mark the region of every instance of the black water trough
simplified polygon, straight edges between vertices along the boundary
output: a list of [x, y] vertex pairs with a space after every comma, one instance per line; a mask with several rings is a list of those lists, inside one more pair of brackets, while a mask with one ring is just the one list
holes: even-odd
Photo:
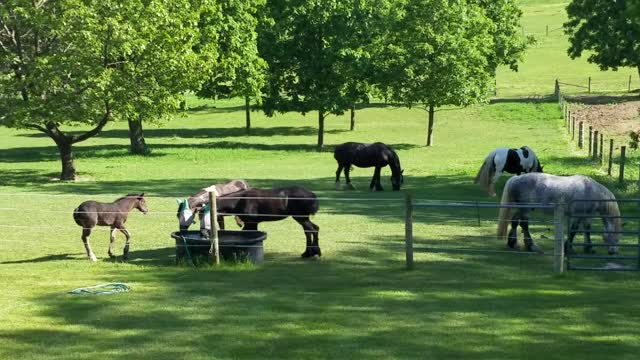
[[[241, 261], [248, 260], [254, 263], [262, 263], [264, 259], [263, 242], [267, 236], [266, 232], [258, 231], [224, 230], [218, 230], [219, 246], [219, 251], [222, 259], [228, 261]], [[176, 245], [176, 262], [185, 259], [189, 261], [197, 257], [203, 256], [208, 257], [211, 244], [210, 239], [202, 237], [200, 231], [182, 231], [172, 233], [171, 237], [175, 239]]]

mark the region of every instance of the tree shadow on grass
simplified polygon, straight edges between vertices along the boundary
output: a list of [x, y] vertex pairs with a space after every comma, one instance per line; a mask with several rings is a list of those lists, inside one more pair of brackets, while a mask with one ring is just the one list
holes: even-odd
[[[108, 353], [113, 359], [137, 357], [158, 358], [175, 356], [175, 350], [165, 351], [168, 343], [171, 349], [187, 349], [190, 355], [210, 353], [212, 343], [216, 344], [216, 356], [223, 358], [263, 358], [266, 353], [278, 358], [335, 357], [353, 358], [375, 357], [418, 358], [428, 353], [435, 358], [509, 359], [518, 353], [535, 351], [543, 355], [570, 351], [577, 356], [590, 356], [602, 350], [609, 357], [624, 357], [640, 350], [640, 346], [633, 340], [639, 333], [633, 309], [634, 289], [625, 281], [610, 281], [614, 279], [632, 279], [624, 274], [611, 274], [554, 276], [546, 263], [523, 263], [519, 260], [493, 256], [417, 258], [413, 271], [407, 271], [399, 254], [379, 247], [373, 242], [369, 247], [337, 253], [333, 258], [313, 262], [281, 259], [253, 267], [188, 268], [175, 266], [119, 273], [132, 287], [132, 292], [101, 297], [74, 297], [67, 295], [38, 294], [32, 301], [38, 304], [37, 315], [69, 330], [65, 336], [53, 336], [58, 327], [50, 330], [14, 328], [0, 332], [0, 338], [6, 340], [6, 350], [19, 357], [30, 357], [34, 355], [87, 354], [87, 358]], [[614, 346], [574, 344], [576, 336], [588, 337], [603, 334], [626, 336], [616, 339]], [[112, 353], [115, 333], [127, 330], [127, 345]], [[99, 335], [68, 326], [94, 327]], [[588, 334], [580, 329], [588, 325]]]
[[557, 98], [553, 95], [542, 95], [538, 96], [517, 97], [509, 98], [496, 98], [490, 99], [489, 104], [511, 103], [547, 103], [558, 102]]
[[629, 94], [625, 94], [623, 95], [577, 95], [565, 96], [566, 100], [587, 105], [616, 104], [635, 101], [640, 101], [640, 97], [636, 94], [633, 95]]
[[[145, 137], [148, 141], [158, 138], [182, 138], [189, 139], [241, 137], [261, 137], [284, 136], [311, 136], [316, 135], [318, 131], [316, 127], [304, 126], [297, 127], [287, 126], [263, 127], [251, 127], [249, 134], [244, 127], [232, 127], [224, 128], [212, 126], [213, 127], [195, 128], [144, 128]], [[129, 131], [125, 129], [108, 129], [102, 131], [94, 137], [101, 138], [129, 139]], [[40, 133], [24, 133], [16, 136], [35, 138], [44, 137]], [[346, 132], [349, 130], [332, 129], [330, 130], [325, 130], [325, 134], [336, 134]]]

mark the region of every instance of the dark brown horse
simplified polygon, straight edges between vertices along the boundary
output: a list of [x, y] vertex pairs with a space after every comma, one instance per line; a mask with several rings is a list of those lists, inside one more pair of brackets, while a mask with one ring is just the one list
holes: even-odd
[[243, 230], [257, 230], [259, 222], [283, 220], [290, 216], [301, 225], [305, 233], [306, 241], [306, 248], [301, 256], [305, 258], [321, 255], [318, 236], [319, 226], [310, 221], [310, 216], [315, 214], [319, 208], [319, 201], [314, 193], [302, 187], [295, 186], [271, 189], [263, 189], [253, 188], [217, 198], [217, 208], [220, 213], [227, 215], [235, 215], [244, 223]]
[[393, 191], [399, 191], [404, 180], [399, 158], [395, 151], [386, 144], [378, 142], [371, 144], [367, 144], [352, 142], [347, 142], [337, 146], [334, 151], [334, 157], [338, 164], [336, 175], [336, 189], [340, 190], [340, 184], [339, 180], [341, 172], [344, 171], [347, 189], [354, 190], [349, 175], [352, 165], [363, 168], [371, 167], [375, 167], [374, 173], [370, 185], [370, 190], [383, 191], [380, 180], [382, 166], [383, 167], [389, 166], [392, 173], [391, 180]]
[[144, 198], [144, 193], [139, 194], [129, 194], [116, 200], [112, 203], [104, 203], [90, 200], [82, 203], [74, 210], [73, 215], [75, 222], [79, 225], [83, 227], [82, 238], [88, 257], [93, 261], [97, 260], [89, 244], [88, 239], [94, 226], [110, 226], [110, 241], [108, 254], [111, 258], [115, 256], [113, 250], [116, 230], [120, 230], [125, 236], [126, 240], [123, 252], [123, 259], [127, 261], [129, 249], [130, 234], [124, 225], [131, 210], [136, 208], [143, 213], [146, 214], [148, 210]]

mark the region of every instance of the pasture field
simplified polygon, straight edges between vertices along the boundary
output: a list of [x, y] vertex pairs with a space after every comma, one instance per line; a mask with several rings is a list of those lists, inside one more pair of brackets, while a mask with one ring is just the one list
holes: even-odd
[[[2, 227], [0, 262], [3, 295], [0, 299], [0, 358], [151, 358], [460, 358], [491, 359], [521, 357], [534, 358], [633, 358], [639, 349], [637, 273], [569, 273], [563, 276], [553, 275], [551, 257], [502, 252], [506, 246], [494, 238], [496, 211], [464, 212], [445, 210], [416, 212], [416, 245], [479, 249], [496, 251], [474, 255], [417, 252], [415, 271], [404, 270], [402, 193], [389, 192], [388, 169], [383, 170], [384, 194], [366, 191], [372, 170], [354, 169], [355, 192], [335, 192], [332, 146], [348, 140], [368, 142], [381, 139], [396, 146], [406, 173], [404, 189], [420, 199], [496, 202], [471, 182], [483, 158], [492, 149], [506, 143], [531, 145], [539, 154], [547, 172], [559, 174], [583, 173], [595, 175], [623, 197], [635, 189], [620, 188], [599, 173], [566, 141], [557, 103], [504, 103], [438, 112], [434, 147], [424, 148], [426, 112], [420, 109], [372, 108], [358, 110], [356, 132], [349, 132], [347, 116], [327, 119], [326, 151], [315, 152], [315, 117], [285, 114], [270, 120], [254, 112], [252, 136], [245, 135], [243, 113], [238, 103], [221, 101], [189, 111], [188, 115], [158, 128], [147, 126], [146, 135], [153, 152], [144, 158], [127, 155], [126, 124], [110, 124], [101, 135], [77, 146], [77, 166], [82, 180], [72, 183], [53, 181], [60, 165], [50, 140], [29, 132], [0, 129], [1, 159], [0, 223]], [[231, 178], [244, 178], [257, 187], [302, 184], [321, 196], [321, 210], [313, 219], [320, 227], [321, 261], [301, 261], [304, 241], [300, 227], [290, 219], [261, 226], [268, 234], [265, 264], [193, 268], [175, 265], [171, 232], [176, 229], [175, 198], [196, 192], [201, 187]], [[128, 224], [133, 236], [130, 262], [107, 260], [108, 231], [96, 230], [91, 240], [99, 261], [91, 264], [85, 257], [78, 227], [71, 218], [72, 209], [85, 199], [109, 201], [130, 191], [146, 191], [150, 214], [131, 213]], [[133, 288], [128, 294], [79, 298], [65, 293], [72, 289], [111, 281], [126, 282]], [[534, 232], [544, 250], [552, 250], [543, 225]], [[124, 239], [117, 240], [119, 255]]]
[[[427, 113], [423, 110], [374, 106], [358, 110], [356, 130], [351, 133], [347, 115], [326, 119], [325, 151], [316, 152], [316, 115], [282, 114], [270, 119], [254, 111], [252, 133], [245, 135], [242, 102], [235, 100], [211, 102], [191, 99], [186, 115], [159, 126], [145, 125], [145, 135], [152, 152], [144, 157], [128, 155], [127, 124], [110, 123], [100, 135], [74, 147], [80, 179], [74, 183], [55, 181], [61, 166], [52, 140], [32, 132], [0, 128], [0, 355], [1, 359], [358, 359], [362, 358], [529, 359], [635, 359], [640, 349], [638, 273], [570, 272], [560, 276], [552, 273], [552, 257], [505, 250], [505, 244], [495, 239], [496, 210], [415, 210], [416, 262], [413, 272], [404, 269], [404, 190], [419, 200], [445, 200], [498, 203], [499, 199], [487, 197], [472, 181], [484, 157], [495, 147], [529, 145], [538, 153], [546, 172], [560, 175], [583, 174], [594, 176], [622, 198], [637, 197], [638, 186], [632, 181], [621, 187], [569, 142], [557, 103], [504, 98], [551, 94], [555, 77], [583, 83], [590, 74], [594, 79], [594, 91], [624, 90], [629, 72], [602, 72], [582, 59], [571, 61], [566, 55], [566, 38], [560, 30], [567, 0], [522, 0], [525, 33], [535, 33], [540, 42], [528, 53], [518, 73], [498, 72], [498, 99], [493, 104], [437, 112], [433, 147], [425, 147]], [[304, 237], [301, 228], [292, 219], [260, 225], [267, 234], [264, 265], [226, 264], [219, 267], [176, 265], [171, 232], [177, 230], [175, 199], [195, 193], [200, 187], [240, 177], [256, 187], [301, 184], [321, 197], [320, 211], [312, 220], [320, 226], [321, 260], [303, 261]], [[131, 213], [127, 224], [132, 234], [130, 262], [107, 259], [108, 230], [97, 228], [90, 240], [99, 261], [88, 262], [71, 211], [86, 199], [109, 201], [134, 191], [145, 191], [150, 214]], [[336, 192], [334, 184], [336, 165], [332, 155], [333, 146], [346, 141], [383, 141], [396, 147], [405, 170], [403, 192], [390, 192], [389, 169], [383, 169], [383, 193], [367, 192], [372, 170], [355, 168], [351, 175], [357, 192]], [[107, 282], [125, 282], [131, 286], [131, 292], [107, 296], [73, 296], [66, 291]], [[532, 234], [548, 255], [552, 249], [549, 216], [534, 213], [537, 222]], [[624, 214], [637, 213], [633, 203], [622, 208]], [[117, 255], [122, 253], [123, 236], [117, 235]], [[446, 252], [423, 251], [425, 247], [450, 250]], [[553, 31], [546, 37], [545, 24]], [[500, 191], [508, 176], [499, 181]]]
[[[586, 53], [581, 57], [574, 60], [567, 55], [568, 39], [564, 34], [562, 24], [567, 21], [566, 6], [571, 2], [564, 0], [520, 0], [519, 4], [523, 12], [522, 25], [523, 34], [534, 36], [537, 42], [527, 52], [518, 72], [513, 72], [505, 68], [499, 70], [496, 77], [498, 97], [516, 97], [553, 94], [554, 88], [554, 82], [556, 78], [562, 82], [579, 86], [563, 86], [563, 93], [583, 93], [587, 91], [588, 77], [592, 77], [592, 93], [627, 92], [630, 74], [632, 80], [631, 89], [636, 90], [640, 88], [640, 81], [637, 69], [631, 68], [621, 68], [617, 71], [601, 71], [597, 65], [588, 63]], [[549, 31], [547, 35], [547, 26]]]

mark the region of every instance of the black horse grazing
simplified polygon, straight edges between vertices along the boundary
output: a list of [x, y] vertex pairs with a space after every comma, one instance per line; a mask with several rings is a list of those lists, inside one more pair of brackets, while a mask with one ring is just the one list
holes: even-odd
[[118, 229], [125, 235], [126, 239], [123, 255], [124, 261], [128, 258], [130, 235], [124, 225], [131, 210], [136, 208], [143, 213], [146, 214], [148, 210], [144, 198], [144, 193], [139, 194], [130, 194], [116, 200], [112, 203], [104, 203], [90, 200], [82, 203], [73, 211], [73, 217], [76, 223], [83, 227], [82, 238], [88, 257], [93, 261], [97, 260], [89, 244], [88, 239], [92, 230], [96, 225], [101, 226], [111, 226], [110, 241], [108, 253], [109, 257], [114, 257], [113, 247], [115, 239], [115, 233]]
[[340, 185], [339, 178], [343, 168], [347, 186], [347, 189], [354, 189], [349, 178], [349, 173], [352, 165], [363, 168], [370, 167], [376, 167], [370, 185], [370, 189], [374, 189], [381, 192], [383, 189], [380, 183], [380, 173], [382, 167], [389, 166], [392, 173], [391, 180], [392, 186], [394, 191], [398, 191], [404, 180], [399, 158], [395, 151], [389, 146], [379, 142], [371, 144], [367, 144], [352, 142], [348, 142], [337, 146], [334, 151], [334, 157], [338, 163], [338, 167], [336, 173], [336, 189], [340, 190]]
[[276, 221], [284, 219], [290, 216], [302, 226], [306, 236], [306, 250], [300, 255], [304, 258], [312, 257], [316, 255], [321, 256], [321, 251], [318, 238], [319, 226], [310, 221], [310, 216], [316, 213], [319, 208], [319, 201], [314, 193], [302, 187], [295, 186], [290, 187], [267, 189], [254, 188], [219, 197], [217, 201], [217, 210], [224, 215], [235, 215], [244, 223], [243, 230], [257, 230], [258, 223], [265, 221]]

